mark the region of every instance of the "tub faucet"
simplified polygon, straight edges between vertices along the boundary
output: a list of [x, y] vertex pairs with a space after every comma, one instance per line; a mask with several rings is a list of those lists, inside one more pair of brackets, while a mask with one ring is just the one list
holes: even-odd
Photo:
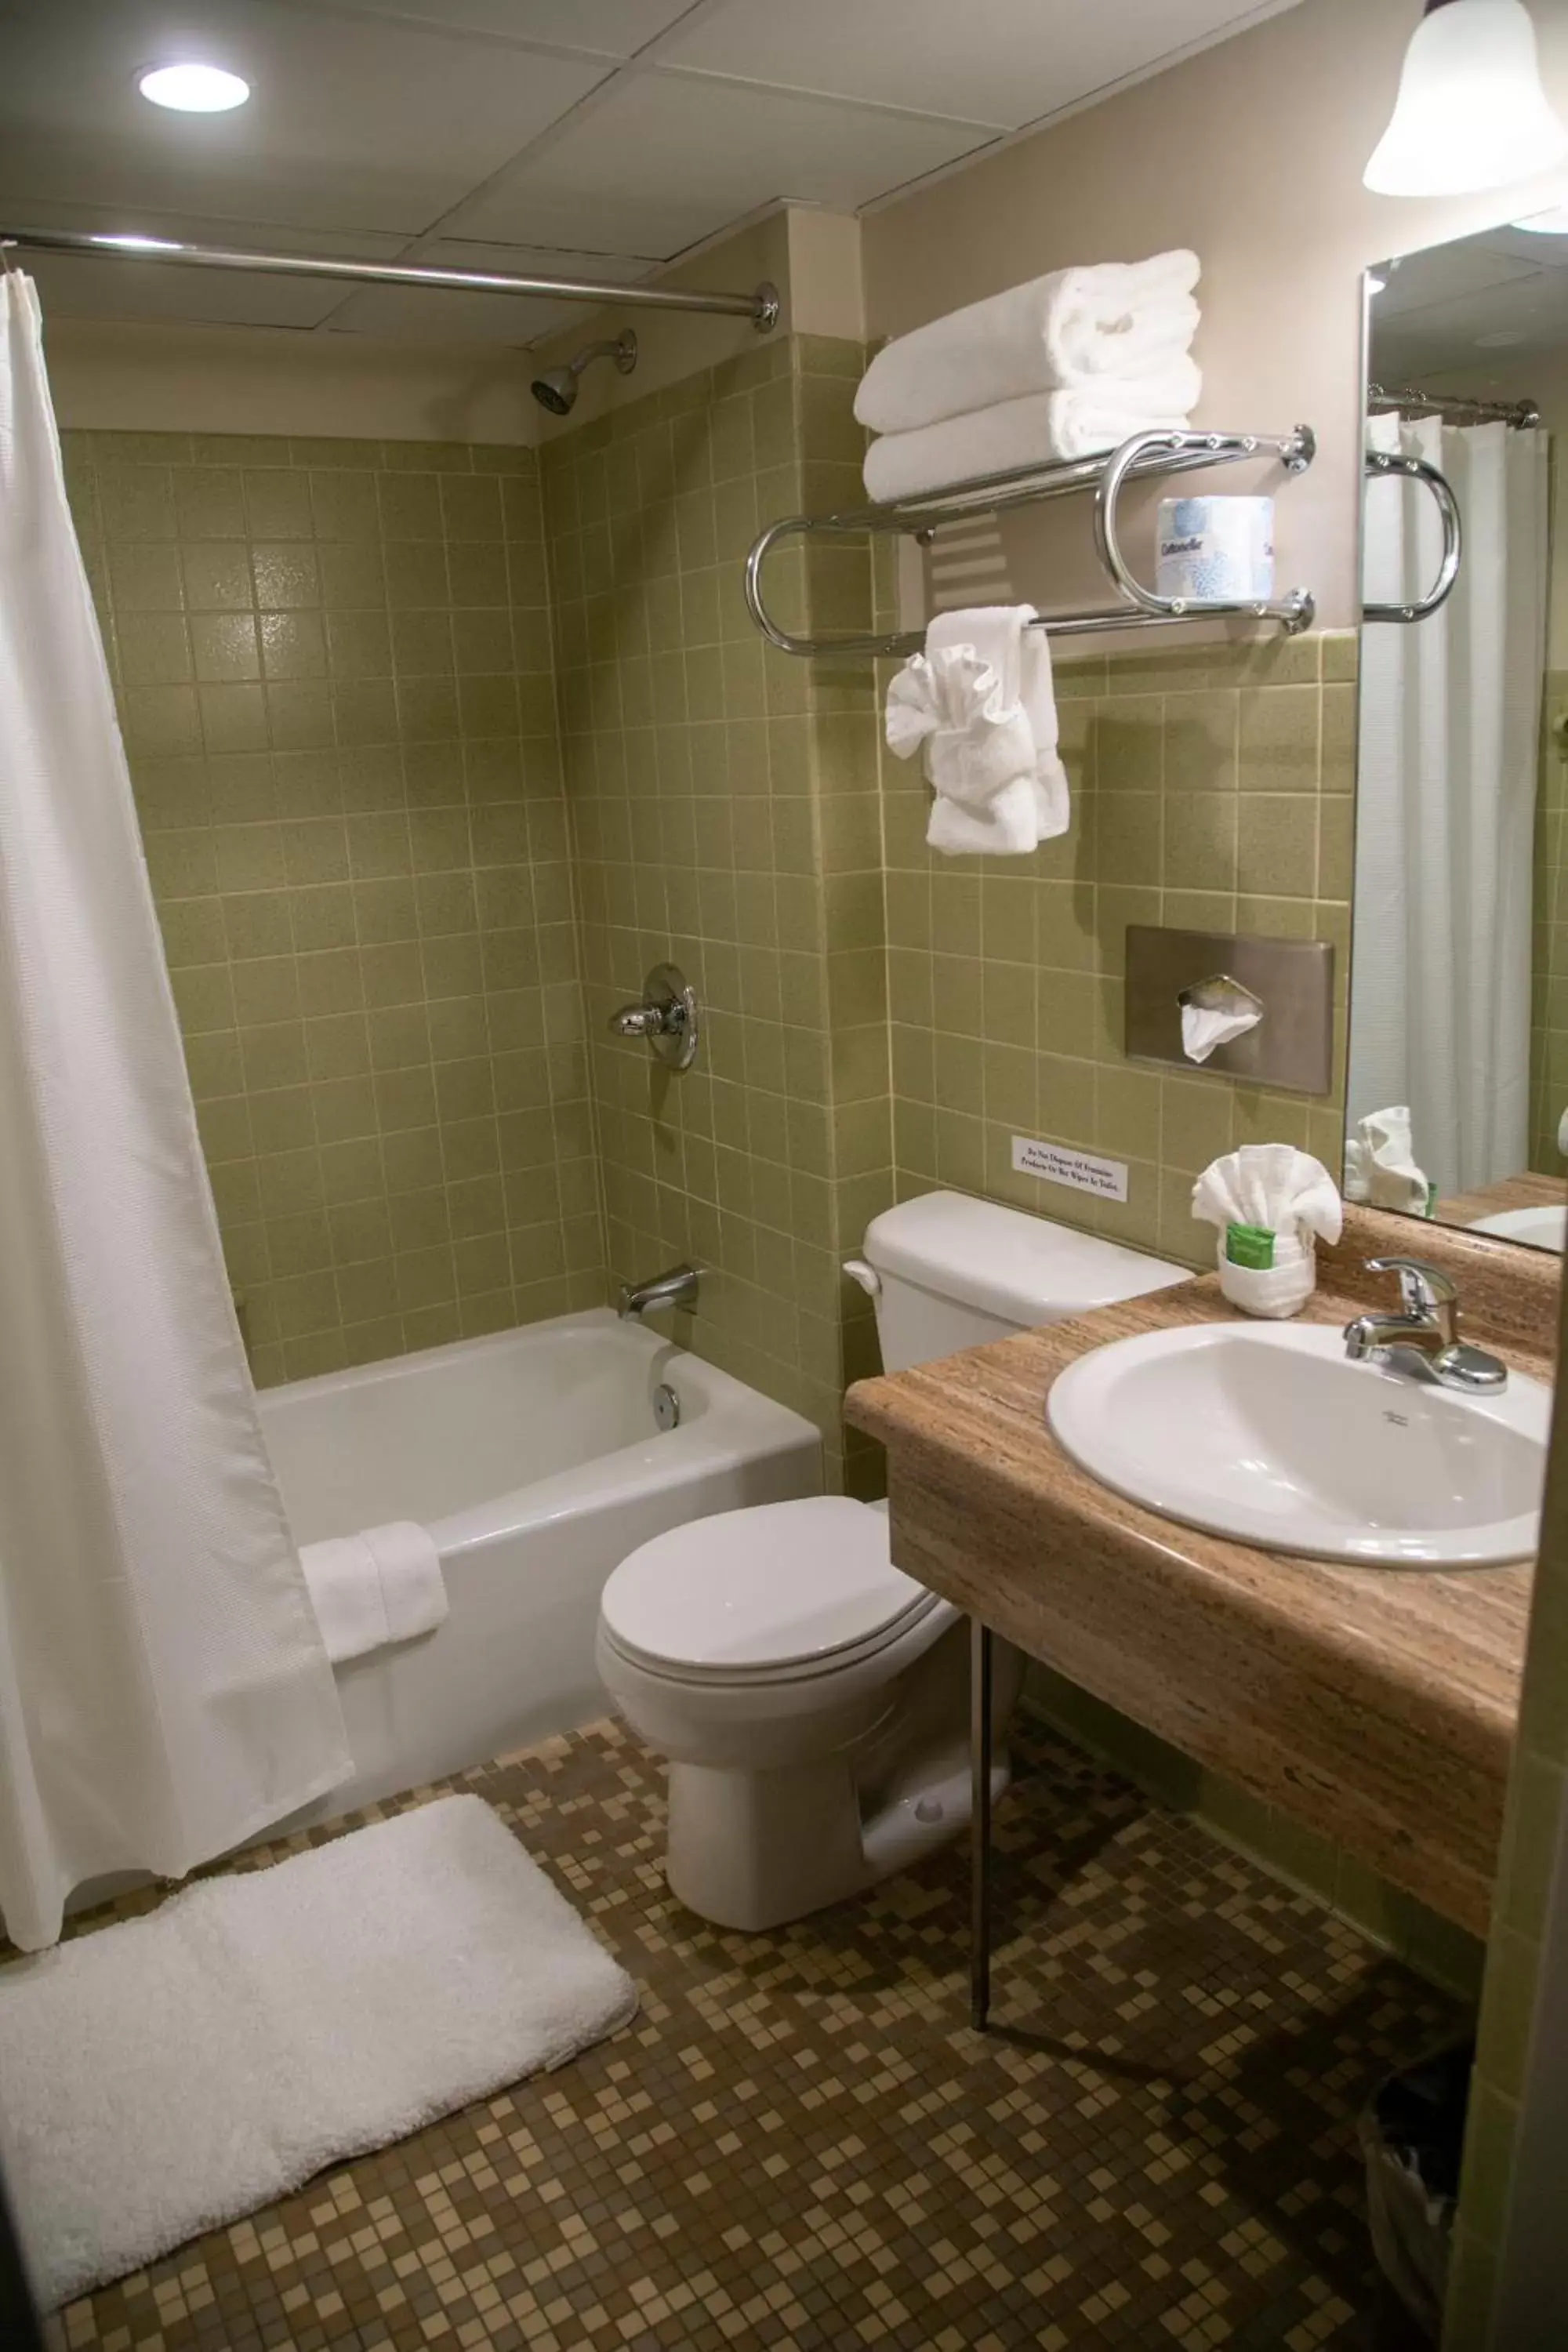
[[647, 1311], [670, 1307], [695, 1308], [698, 1296], [699, 1272], [689, 1264], [680, 1264], [642, 1283], [622, 1285], [619, 1295], [618, 1312], [621, 1319], [639, 1318]]
[[1400, 1309], [1397, 1313], [1359, 1315], [1343, 1328], [1347, 1355], [1353, 1360], [1366, 1360], [1417, 1379], [1470, 1392], [1497, 1392], [1507, 1384], [1507, 1368], [1497, 1357], [1458, 1339], [1458, 1287], [1445, 1271], [1419, 1260], [1396, 1255], [1365, 1260], [1367, 1271], [1394, 1273], [1400, 1286]]

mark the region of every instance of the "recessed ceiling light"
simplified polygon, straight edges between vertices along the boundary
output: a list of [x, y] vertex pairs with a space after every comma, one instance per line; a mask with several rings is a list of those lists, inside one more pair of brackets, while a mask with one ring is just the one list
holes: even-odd
[[1366, 280], [1366, 287], [1368, 294], [1374, 297], [1386, 290], [1387, 279], [1369, 271]]
[[203, 113], [226, 111], [246, 103], [250, 94], [249, 85], [240, 77], [220, 68], [186, 61], [153, 69], [141, 76], [138, 86], [142, 95], [154, 104], [172, 110]]

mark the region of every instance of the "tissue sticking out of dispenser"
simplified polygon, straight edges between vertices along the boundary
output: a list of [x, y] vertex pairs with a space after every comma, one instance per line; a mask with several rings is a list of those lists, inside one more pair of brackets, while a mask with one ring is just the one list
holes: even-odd
[[1221, 971], [1178, 992], [1177, 1002], [1181, 1011], [1183, 1045], [1187, 1059], [1203, 1065], [1216, 1049], [1259, 1025], [1266, 1009], [1261, 999], [1231, 975]]
[[1191, 1011], [1205, 1009], [1183, 1002], [1217, 982], [1258, 1008], [1238, 1033], [1213, 1046], [1203, 1067], [1211, 1072], [1308, 1094], [1326, 1094], [1331, 1087], [1333, 1058], [1332, 994], [1334, 950], [1331, 942], [1192, 931], [1162, 926], [1132, 924], [1126, 930], [1125, 1051], [1130, 1058], [1168, 1065], [1192, 1075], [1194, 1067], [1183, 1031]]

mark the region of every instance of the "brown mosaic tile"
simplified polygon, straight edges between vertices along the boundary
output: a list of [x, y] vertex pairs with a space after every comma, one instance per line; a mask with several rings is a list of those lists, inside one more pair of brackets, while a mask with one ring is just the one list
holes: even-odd
[[[1381, 2321], [1362, 2210], [1352, 2116], [1374, 2080], [1454, 2027], [1453, 2007], [1308, 1898], [1290, 1892], [1067, 1745], [1031, 1729], [1021, 1742], [1019, 1779], [999, 1818], [998, 2022], [982, 2038], [964, 2022], [964, 1864], [952, 1852], [858, 1901], [771, 1936], [732, 1936], [684, 1913], [664, 1886], [662, 1772], [616, 1725], [604, 1725], [460, 1778], [498, 1808], [640, 1982], [644, 2007], [633, 2024], [571, 2065], [469, 2108], [69, 2307], [50, 2323], [51, 2346], [119, 2352], [368, 2352], [436, 2345], [519, 2352], [875, 2347], [892, 2352], [1064, 2352], [1080, 2346], [1293, 2352], [1406, 2343]], [[334, 1832], [321, 1832], [245, 1856], [247, 1869]]]

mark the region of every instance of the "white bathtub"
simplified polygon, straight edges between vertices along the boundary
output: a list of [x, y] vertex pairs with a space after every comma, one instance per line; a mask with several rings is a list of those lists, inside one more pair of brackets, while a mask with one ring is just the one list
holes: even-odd
[[[811, 1423], [605, 1308], [261, 1391], [261, 1417], [297, 1539], [302, 1543], [404, 1517], [427, 1525], [441, 1553], [451, 1613], [436, 1633], [337, 1669], [357, 1776], [300, 1819], [323, 1819], [591, 1719], [607, 1706], [594, 1667], [594, 1639], [602, 1585], [631, 1549], [673, 1526], [710, 1513], [822, 1491], [821, 1438]], [[679, 1426], [661, 1433], [654, 1421], [654, 1391], [665, 1382], [679, 1399]]]

